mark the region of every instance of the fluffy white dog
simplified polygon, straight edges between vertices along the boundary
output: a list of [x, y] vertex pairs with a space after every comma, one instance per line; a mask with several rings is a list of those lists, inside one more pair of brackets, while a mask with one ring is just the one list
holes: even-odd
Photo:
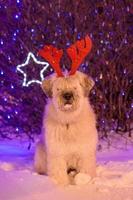
[[42, 174], [46, 174], [56, 181], [59, 184], [66, 185], [74, 182], [74, 174], [72, 178], [70, 174], [73, 170], [75, 174], [82, 173], [87, 174], [93, 177], [96, 175], [96, 151], [97, 137], [96, 122], [95, 115], [92, 109], [88, 100], [88, 95], [94, 84], [91, 78], [81, 72], [77, 71], [75, 74], [67, 77], [56, 77], [56, 75], [51, 76], [47, 79], [42, 82], [42, 88], [47, 96], [49, 97], [48, 100], [43, 121], [42, 135], [42, 139], [37, 145], [35, 155], [35, 168], [38, 173]]

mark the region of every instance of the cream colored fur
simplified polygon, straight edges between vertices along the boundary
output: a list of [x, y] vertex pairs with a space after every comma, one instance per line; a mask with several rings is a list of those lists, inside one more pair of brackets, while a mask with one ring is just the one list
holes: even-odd
[[[35, 168], [38, 173], [45, 173], [53, 179], [59, 184], [66, 185], [72, 182], [70, 177], [66, 171], [70, 168], [75, 168], [78, 174], [79, 172], [88, 174], [93, 178], [96, 174], [96, 151], [97, 137], [96, 122], [95, 115], [92, 109], [88, 100], [88, 96], [89, 92], [93, 86], [93, 81], [84, 74], [78, 71], [75, 75], [64, 78], [56, 78], [55, 75], [49, 78], [42, 83], [42, 88], [50, 97], [46, 106], [43, 122], [42, 135], [42, 139], [37, 145], [35, 156]], [[71, 110], [64, 110], [64, 103], [61, 97], [61, 91], [68, 91], [70, 90], [74, 92], [74, 100]]]

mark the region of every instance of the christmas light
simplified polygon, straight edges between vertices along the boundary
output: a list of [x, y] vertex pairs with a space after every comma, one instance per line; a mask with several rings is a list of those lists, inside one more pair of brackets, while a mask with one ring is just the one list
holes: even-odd
[[6, 117], [9, 119], [12, 117], [9, 115]]
[[13, 35], [16, 36], [16, 32], [15, 31]]
[[32, 34], [35, 30], [33, 29], [31, 29]]
[[102, 73], [101, 72], [99, 79], [102, 79], [103, 77]]
[[7, 100], [6, 96], [4, 99], [5, 103]]
[[99, 49], [98, 51], [97, 49], [97, 55], [101, 54], [100, 53]]
[[11, 85], [11, 89], [14, 89], [14, 87], [15, 86]]
[[19, 17], [19, 15], [16, 14], [15, 17], [17, 20]]
[[53, 41], [52, 44], [55, 44], [57, 42]]
[[5, 73], [2, 71], [0, 73], [2, 75]]
[[70, 42], [68, 42], [67, 41], [66, 46], [70, 46]]
[[[46, 62], [39, 61], [37, 60], [32, 52], [29, 52], [27, 58], [25, 62], [19, 65], [17, 65], [17, 71], [21, 72], [23, 74], [24, 78], [23, 82], [23, 86], [27, 86], [27, 88], [30, 84], [35, 83], [41, 84], [44, 79], [44, 74], [43, 76], [44, 71], [48, 68], [49, 64]], [[27, 74], [21, 69], [24, 67], [28, 65], [31, 58], [32, 58], [35, 63], [42, 65], [44, 65], [43, 69], [40, 71], [40, 75], [41, 81], [37, 80], [31, 80], [27, 82]]]
[[11, 59], [9, 55], [8, 58], [9, 62]]
[[4, 43], [2, 39], [1, 40], [0, 42], [2, 46]]
[[126, 70], [125, 68], [123, 72], [125, 75], [127, 71]]
[[17, 127], [16, 129], [17, 133], [19, 130]]

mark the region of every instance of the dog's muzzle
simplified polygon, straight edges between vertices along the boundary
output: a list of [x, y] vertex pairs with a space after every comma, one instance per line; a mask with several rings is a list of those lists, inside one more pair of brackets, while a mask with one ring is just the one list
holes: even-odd
[[69, 103], [70, 101], [70, 104], [73, 99], [73, 93], [71, 92], [67, 92], [62, 94], [64, 100]]
[[73, 108], [72, 107], [73, 102], [74, 98], [74, 96], [72, 92], [64, 92], [63, 94], [62, 92], [62, 97], [64, 104], [65, 111], [66, 110]]

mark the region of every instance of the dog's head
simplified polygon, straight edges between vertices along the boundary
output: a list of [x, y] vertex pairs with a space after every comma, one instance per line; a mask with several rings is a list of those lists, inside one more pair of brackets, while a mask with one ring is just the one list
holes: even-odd
[[57, 115], [59, 114], [59, 115], [64, 117], [64, 113], [71, 113], [74, 114], [74, 110], [76, 115], [80, 113], [80, 111], [84, 105], [83, 104], [90, 91], [94, 84], [93, 80], [86, 75], [78, 71], [77, 70], [83, 61], [90, 51], [92, 47], [92, 42], [89, 36], [88, 35], [83, 39], [79, 40], [75, 43], [70, 46], [67, 50], [68, 55], [71, 60], [71, 70], [69, 71], [67, 76], [65, 77], [61, 69], [60, 64], [60, 60], [63, 54], [63, 50], [61, 48], [60, 50], [55, 47], [51, 45], [44, 46], [39, 52], [39, 54], [49, 62], [55, 71], [57, 73], [54, 76], [47, 79], [42, 82], [42, 87], [46, 95], [50, 98], [51, 98], [51, 101], [58, 112]]
[[50, 100], [52, 101], [54, 106], [55, 106], [56, 110], [61, 111], [66, 113], [75, 111], [82, 107], [83, 106], [83, 102], [86, 97], [88, 97], [90, 91], [94, 85], [94, 81], [89, 77], [81, 72], [77, 71], [75, 74], [67, 77], [58, 77], [57, 79], [55, 75], [46, 79], [42, 82], [42, 88], [45, 93]]

